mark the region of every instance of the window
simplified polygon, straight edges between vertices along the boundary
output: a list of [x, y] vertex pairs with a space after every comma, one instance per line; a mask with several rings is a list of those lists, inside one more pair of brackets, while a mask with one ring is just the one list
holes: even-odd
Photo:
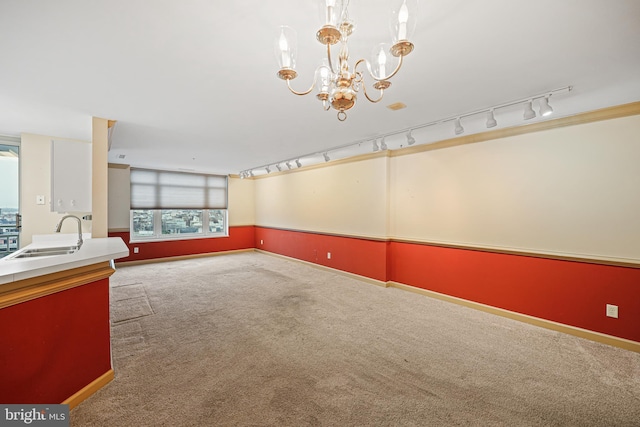
[[227, 215], [227, 178], [223, 176], [185, 173], [131, 168], [131, 241], [183, 239], [203, 237], [228, 236]]
[[131, 210], [131, 241], [181, 239], [199, 237], [227, 236], [226, 210], [212, 210], [174, 209], [168, 210], [159, 209], [155, 210]]

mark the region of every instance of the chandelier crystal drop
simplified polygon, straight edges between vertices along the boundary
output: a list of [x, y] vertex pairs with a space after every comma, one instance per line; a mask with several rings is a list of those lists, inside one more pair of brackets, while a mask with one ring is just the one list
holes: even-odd
[[[316, 96], [322, 103], [324, 110], [334, 109], [338, 111], [337, 116], [340, 121], [346, 120], [346, 112], [356, 104], [357, 94], [361, 90], [369, 102], [376, 103], [382, 99], [385, 90], [391, 86], [390, 80], [399, 70], [403, 62], [403, 57], [412, 52], [414, 45], [409, 41], [415, 29], [417, 10], [417, 0], [395, 0], [395, 7], [390, 19], [390, 30], [393, 44], [380, 44], [373, 49], [371, 61], [359, 58], [351, 71], [349, 63], [348, 39], [355, 29], [354, 23], [349, 19], [348, 10], [349, 0], [318, 0], [322, 26], [316, 33], [316, 39], [326, 47], [326, 56], [316, 70], [313, 83], [308, 90], [300, 92], [292, 88], [291, 81], [297, 77], [296, 66], [297, 42], [296, 33], [291, 27], [281, 26], [275, 41], [275, 52], [280, 68], [277, 74], [279, 78], [285, 80], [290, 91], [297, 95], [307, 95], [316, 89]], [[363, 71], [359, 71], [359, 67], [363, 62], [366, 66], [368, 74], [374, 82], [372, 87], [380, 92], [376, 98], [370, 96], [367, 92]], [[399, 58], [398, 64], [390, 73], [388, 60], [393, 56]], [[336, 61], [333, 60], [331, 46], [341, 43]]]

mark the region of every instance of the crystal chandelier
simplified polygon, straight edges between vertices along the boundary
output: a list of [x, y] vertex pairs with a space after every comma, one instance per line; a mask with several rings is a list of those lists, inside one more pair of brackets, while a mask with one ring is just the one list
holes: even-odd
[[[349, 0], [317, 0], [323, 25], [316, 33], [316, 39], [327, 47], [326, 57], [323, 62], [316, 70], [313, 83], [307, 91], [299, 92], [293, 89], [290, 81], [297, 77], [296, 67], [296, 33], [291, 27], [281, 26], [279, 34], [275, 41], [275, 50], [279, 65], [278, 77], [286, 81], [290, 91], [297, 95], [305, 95], [311, 93], [315, 87], [317, 91], [317, 97], [322, 103], [325, 110], [332, 108], [338, 111], [337, 116], [341, 122], [347, 118], [346, 112], [355, 105], [358, 93], [361, 89], [368, 100], [373, 103], [380, 102], [385, 91], [391, 84], [388, 80], [398, 72], [403, 62], [403, 57], [413, 50], [413, 44], [408, 40], [414, 32], [417, 8], [417, 0], [397, 0], [390, 21], [390, 28], [393, 44], [380, 44], [373, 49], [371, 62], [360, 58], [351, 71], [349, 65], [348, 39], [354, 30], [354, 23], [349, 19], [348, 10]], [[369, 75], [374, 81], [373, 88], [379, 91], [377, 99], [370, 97], [365, 84], [363, 72], [357, 69], [364, 62]], [[399, 58], [397, 66], [387, 75], [389, 54]], [[332, 59], [331, 46], [341, 42], [337, 64]]]

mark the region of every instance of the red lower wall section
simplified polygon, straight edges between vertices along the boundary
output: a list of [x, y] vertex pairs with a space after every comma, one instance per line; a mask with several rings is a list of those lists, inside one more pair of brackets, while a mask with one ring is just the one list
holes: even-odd
[[[640, 269], [587, 263], [547, 259], [530, 256], [492, 253], [475, 250], [448, 248], [418, 244], [385, 241], [261, 227], [231, 227], [229, 238], [223, 238], [128, 244], [132, 255], [118, 261], [130, 261], [231, 250], [255, 248], [382, 281], [393, 281], [551, 321], [640, 342]], [[618, 305], [619, 319], [606, 317], [606, 304]], [[109, 233], [128, 242], [130, 233]], [[141, 250], [137, 255], [133, 253], [134, 245]]]
[[[543, 319], [640, 342], [640, 269], [541, 258], [407, 243], [378, 241], [276, 229], [255, 227], [256, 248], [379, 280], [397, 282]], [[619, 319], [606, 317], [606, 303], [619, 306]], [[331, 252], [331, 259], [327, 259], [327, 252]]]
[[[255, 232], [255, 247], [262, 250], [329, 267], [386, 282], [388, 278], [387, 265], [387, 250], [388, 242], [383, 241], [354, 238], [268, 228], [256, 227]], [[326, 255], [331, 253], [331, 259]]]
[[[120, 237], [129, 246], [130, 256], [118, 259], [117, 262], [122, 262], [155, 259], [160, 258], [219, 252], [246, 249], [253, 249], [255, 246], [255, 230], [254, 226], [229, 227], [229, 236], [221, 237], [171, 241], [145, 242], [129, 243], [130, 232], [109, 232], [109, 237]], [[134, 247], [139, 248], [139, 253], [134, 254]]]
[[[404, 243], [392, 242], [390, 246], [390, 260], [391, 280], [413, 286], [568, 325], [640, 342], [640, 269], [505, 254]], [[619, 319], [606, 317], [606, 303], [619, 306]]]
[[0, 310], [0, 402], [7, 404], [17, 403], [32, 404], [61, 403], [111, 369], [109, 318], [109, 279], [102, 280], [8, 307]]

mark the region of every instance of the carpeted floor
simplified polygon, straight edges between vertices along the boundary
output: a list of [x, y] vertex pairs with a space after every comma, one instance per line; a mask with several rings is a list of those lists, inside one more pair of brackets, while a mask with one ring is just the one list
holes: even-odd
[[611, 347], [396, 289], [385, 289], [292, 261], [258, 253], [241, 253], [198, 259], [119, 268], [111, 278], [112, 336], [115, 380], [71, 411], [71, 426], [545, 426], [640, 426], [640, 354]]

